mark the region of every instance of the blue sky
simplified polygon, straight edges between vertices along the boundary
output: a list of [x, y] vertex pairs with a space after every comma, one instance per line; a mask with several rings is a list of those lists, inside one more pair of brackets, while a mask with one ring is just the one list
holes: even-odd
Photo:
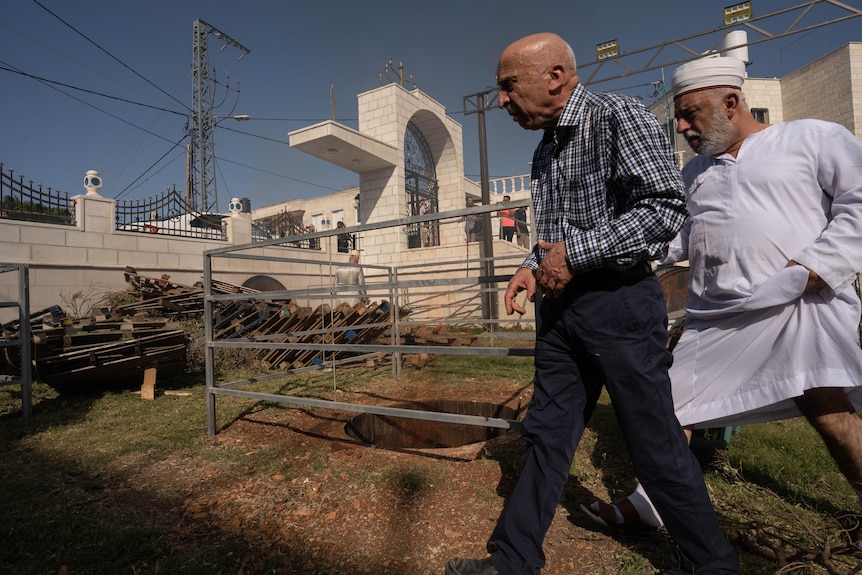
[[[83, 193], [84, 172], [97, 169], [104, 179], [103, 195], [128, 200], [153, 196], [174, 186], [184, 189], [186, 126], [191, 102], [192, 22], [200, 18], [248, 48], [251, 53], [237, 63], [238, 51], [230, 46], [219, 54], [216, 39], [209, 37], [210, 65], [221, 85], [214, 90], [215, 115], [249, 114], [251, 121], [222, 120], [215, 132], [218, 207], [224, 212], [231, 197], [248, 197], [254, 207], [330, 193], [358, 184], [358, 176], [288, 147], [288, 132], [331, 118], [330, 89], [333, 85], [338, 122], [356, 128], [356, 94], [379, 87], [378, 76], [391, 58], [396, 69], [400, 60], [417, 87], [442, 104], [463, 129], [466, 176], [479, 180], [478, 116], [464, 114], [464, 97], [492, 86], [498, 54], [510, 42], [531, 32], [554, 31], [569, 40], [581, 65], [596, 61], [595, 45], [616, 38], [625, 53], [721, 27], [726, 0], [608, 0], [592, 3], [563, 0], [427, 1], [177, 0], [5, 0], [0, 25], [0, 162], [38, 184], [76, 194]], [[851, 41], [862, 41], [862, 17], [750, 47], [749, 77], [780, 77]], [[525, 174], [538, 134], [521, 130], [501, 109], [486, 113], [490, 176]], [[588, 86], [592, 90], [625, 92], [651, 102], [660, 69]], [[797, 27], [849, 14], [822, 2]], [[753, 0], [755, 15], [760, 16], [803, 3], [780, 0]], [[780, 32], [802, 13], [798, 10], [763, 23], [770, 33]], [[717, 40], [714, 34], [685, 44], [704, 51]], [[656, 63], [685, 57], [681, 51], [663, 51]], [[846, 4], [862, 10], [862, 0], [845, 0]], [[668, 80], [675, 65], [663, 70]], [[763, 37], [750, 32], [750, 41]], [[592, 68], [582, 69], [582, 80]]]

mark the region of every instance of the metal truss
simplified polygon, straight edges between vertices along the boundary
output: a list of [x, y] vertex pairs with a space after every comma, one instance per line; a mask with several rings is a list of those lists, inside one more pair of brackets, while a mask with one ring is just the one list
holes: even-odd
[[[721, 50], [722, 42], [733, 31], [744, 27], [756, 33], [760, 37], [733, 48], [742, 48], [805, 32], [862, 16], [862, 9], [857, 8], [836, 0], [813, 0], [808, 2], [780, 10], [742, 22], [724, 26], [663, 43], [578, 65], [578, 71], [591, 70], [589, 75], [581, 74], [582, 83], [586, 85], [596, 84], [683, 63], [700, 57], [707, 53]], [[828, 4], [839, 10], [841, 14], [828, 20], [819, 20], [811, 24], [801, 24], [805, 17], [817, 18], [810, 12], [818, 4]], [[796, 12], [796, 16], [788, 27], [771, 31], [766, 27], [779, 26], [778, 17]], [[714, 42], [704, 49], [695, 49], [688, 45], [691, 41], [712, 36]], [[683, 56], [667, 56], [663, 53], [666, 48], [678, 48], [684, 52]], [[607, 76], [600, 74], [613, 63], [624, 69], [622, 73], [607, 72]], [[646, 58], [640, 65], [628, 61]]]

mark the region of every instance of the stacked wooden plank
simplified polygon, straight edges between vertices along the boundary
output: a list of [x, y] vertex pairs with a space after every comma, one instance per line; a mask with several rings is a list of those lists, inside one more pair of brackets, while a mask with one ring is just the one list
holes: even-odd
[[95, 344], [73, 345], [56, 354], [39, 353], [35, 361], [37, 375], [39, 380], [52, 386], [65, 389], [76, 388], [84, 389], [95, 384], [135, 382], [135, 386], [142, 382], [145, 369], [155, 368], [160, 374], [180, 371], [185, 367], [188, 338], [183, 330], [168, 330], [148, 335]]
[[[391, 311], [389, 302], [348, 304], [343, 303], [333, 308], [324, 303], [316, 307], [301, 306], [289, 299], [261, 299], [237, 300], [216, 307], [213, 322], [213, 341], [220, 341], [240, 338], [286, 344], [353, 344], [372, 343], [389, 331], [391, 324]], [[133, 313], [187, 314], [203, 311], [203, 285], [185, 286], [170, 281], [167, 275], [157, 278], [141, 277], [132, 267], [125, 270], [126, 280], [140, 301], [115, 308], [114, 313], [118, 315]], [[282, 348], [258, 350], [253, 357], [265, 367], [276, 369], [292, 369], [319, 364], [325, 355], [321, 350], [292, 349], [286, 346]], [[214, 280], [211, 291], [217, 294], [262, 293], [254, 289]], [[339, 359], [358, 354], [346, 351], [326, 354], [327, 359]], [[407, 316], [408, 310], [401, 309], [402, 317]]]
[[[36, 379], [62, 390], [89, 389], [92, 385], [111, 384], [140, 384], [145, 369], [155, 369], [161, 374], [182, 370], [185, 366], [188, 338], [183, 331], [163, 318], [151, 319], [139, 317], [117, 319], [103, 315], [99, 318], [73, 321], [62, 313], [42, 314], [39, 324], [31, 320], [32, 354]], [[0, 367], [0, 372], [13, 374], [19, 370], [20, 362], [16, 349], [14, 357], [6, 356]], [[17, 326], [6, 324], [2, 333], [5, 338], [17, 338]]]
[[409, 345], [434, 346], [469, 346], [474, 347], [479, 345], [479, 337], [474, 333], [459, 331], [452, 331], [445, 325], [432, 326], [420, 325], [414, 330], [404, 336], [405, 343]]
[[[324, 351], [292, 348], [289, 344], [366, 344], [373, 343], [390, 330], [391, 324], [391, 310], [388, 302], [350, 305], [343, 303], [333, 309], [324, 303], [315, 308], [300, 306], [290, 300], [279, 301], [236, 302], [217, 315], [214, 324], [214, 340], [241, 338], [283, 344], [287, 344], [283, 347], [257, 350], [254, 358], [267, 368], [294, 369], [322, 363], [324, 356]], [[344, 351], [326, 354], [327, 359], [341, 359], [357, 353]], [[407, 314], [407, 310], [402, 310], [402, 318]]]
[[[159, 278], [153, 278], [139, 275], [133, 267], [126, 267], [124, 275], [130, 289], [137, 297], [138, 301], [116, 307], [113, 312], [119, 315], [126, 315], [142, 313], [198, 314], [203, 312], [203, 285], [199, 282], [192, 286], [185, 285], [170, 281], [170, 276], [164, 274]], [[212, 281], [212, 292], [217, 294], [258, 293], [258, 290], [221, 281]]]

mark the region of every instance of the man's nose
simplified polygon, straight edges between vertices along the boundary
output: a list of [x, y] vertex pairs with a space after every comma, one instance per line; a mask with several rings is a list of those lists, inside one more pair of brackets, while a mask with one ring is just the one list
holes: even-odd
[[510, 100], [508, 94], [501, 90], [500, 90], [497, 97], [498, 101], [498, 108], [504, 108]]
[[676, 132], [681, 134], [690, 129], [691, 129], [691, 124], [683, 119], [676, 119]]

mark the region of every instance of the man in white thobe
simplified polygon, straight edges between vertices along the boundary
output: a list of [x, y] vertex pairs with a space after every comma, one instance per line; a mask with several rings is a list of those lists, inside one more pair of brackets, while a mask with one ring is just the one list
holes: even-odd
[[[699, 155], [682, 169], [690, 216], [679, 237], [671, 245], [666, 263], [690, 261], [690, 302], [686, 309], [686, 330], [674, 351], [674, 363], [670, 371], [676, 414], [690, 437], [691, 429], [763, 422], [803, 415], [816, 429], [862, 503], [862, 421], [856, 412], [862, 408], [862, 350], [859, 345], [860, 302], [852, 283], [862, 266], [862, 142], [840, 125], [818, 120], [801, 120], [771, 125], [757, 122], [747, 107], [741, 89], [745, 73], [743, 62], [729, 57], [699, 59], [679, 67], [672, 77], [677, 130]], [[598, 520], [612, 523], [643, 522], [655, 525], [662, 523], [641, 489], [614, 504], [594, 503], [588, 511]], [[856, 532], [853, 542], [862, 549], [862, 534]]]
[[369, 301], [366, 296], [365, 283], [363, 268], [359, 265], [360, 253], [358, 250], [351, 250], [348, 259], [349, 265], [338, 267], [335, 272], [336, 285], [338, 288], [338, 296], [337, 300], [339, 304], [344, 303], [353, 306], [357, 304], [365, 304]]

